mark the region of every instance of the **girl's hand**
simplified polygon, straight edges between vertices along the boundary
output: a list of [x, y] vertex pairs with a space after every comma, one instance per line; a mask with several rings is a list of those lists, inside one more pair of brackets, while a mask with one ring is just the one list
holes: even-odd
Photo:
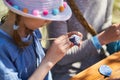
[[[75, 45], [69, 40], [69, 38], [70, 36], [74, 34], [75, 34], [81, 37], [82, 40], [82, 34], [80, 32], [72, 31], [74, 32], [70, 32], [55, 39], [52, 44], [50, 48], [49, 48], [47, 52], [46, 57], [48, 57], [48, 58], [52, 63], [53, 61], [53, 65], [54, 64], [60, 60], [62, 58], [63, 58], [69, 49]], [[81, 43], [83, 41], [80, 41], [80, 45]]]
[[45, 74], [46, 76], [48, 72], [61, 58], [65, 57], [64, 56], [67, 52], [73, 45], [73, 44], [69, 39], [70, 36], [74, 34], [79, 35], [81, 38], [82, 36], [82, 34], [77, 32], [72, 32], [68, 33], [59, 37], [54, 40], [51, 46], [48, 50], [46, 54], [41, 63], [37, 69], [29, 79], [30, 80], [37, 80], [35, 79], [43, 80], [45, 76]]

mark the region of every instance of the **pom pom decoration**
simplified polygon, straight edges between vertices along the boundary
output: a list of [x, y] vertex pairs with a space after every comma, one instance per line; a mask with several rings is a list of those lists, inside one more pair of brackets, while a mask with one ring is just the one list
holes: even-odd
[[19, 10], [19, 7], [16, 5], [13, 6], [13, 7], [18, 10]]
[[72, 35], [69, 39], [73, 44], [78, 46], [80, 44], [81, 38], [77, 35]]
[[43, 13], [44, 16], [48, 15], [49, 11], [48, 13], [48, 10], [44, 10]]
[[33, 15], [35, 16], [39, 16], [40, 13], [39, 10], [35, 9], [34, 11], [33, 9]]
[[3, 0], [3, 1], [8, 8], [15, 13], [19, 15], [31, 18], [43, 19], [46, 20], [46, 19], [48, 20], [61, 21], [65, 21], [69, 19], [72, 13], [72, 12], [68, 4], [66, 4], [68, 3], [63, 1], [65, 0], [50, 0], [52, 1], [46, 0], [47, 1], [41, 0]]
[[67, 2], [64, 2], [63, 5], [65, 9], [67, 5]]
[[60, 12], [63, 12], [65, 8], [63, 7], [65, 6], [60, 6], [59, 9]]
[[59, 10], [57, 9], [53, 9], [52, 12], [53, 15], [57, 15], [59, 12]]
[[21, 10], [25, 13], [28, 13], [28, 9], [27, 8], [23, 8], [23, 10]]

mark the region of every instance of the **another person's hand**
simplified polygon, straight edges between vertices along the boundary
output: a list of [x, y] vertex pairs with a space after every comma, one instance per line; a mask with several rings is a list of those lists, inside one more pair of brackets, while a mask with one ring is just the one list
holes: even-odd
[[117, 40], [120, 40], [120, 24], [113, 24], [113, 25], [104, 31], [97, 35], [99, 40], [102, 46], [103, 45], [104, 45]]

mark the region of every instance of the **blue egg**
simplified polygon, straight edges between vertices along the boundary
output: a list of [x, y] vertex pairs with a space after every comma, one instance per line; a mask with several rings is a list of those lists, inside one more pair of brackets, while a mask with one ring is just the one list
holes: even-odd
[[53, 9], [52, 12], [53, 15], [57, 15], [59, 12], [59, 10], [57, 9]]
[[74, 45], [79, 45], [80, 43], [81, 38], [80, 37], [76, 35], [72, 35], [69, 39], [72, 43], [73, 42]]
[[101, 65], [99, 69], [99, 72], [106, 77], [109, 77], [111, 75], [112, 71], [112, 70], [109, 66], [105, 65]]

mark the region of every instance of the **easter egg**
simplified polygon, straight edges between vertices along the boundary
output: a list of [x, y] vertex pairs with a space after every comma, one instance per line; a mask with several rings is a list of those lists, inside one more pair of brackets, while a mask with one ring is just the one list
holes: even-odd
[[111, 75], [112, 71], [112, 70], [109, 66], [105, 65], [101, 65], [99, 69], [100, 74], [104, 75], [105, 77], [109, 77]]
[[75, 45], [79, 45], [81, 40], [80, 36], [73, 34], [75, 35], [73, 35], [68, 39]]

